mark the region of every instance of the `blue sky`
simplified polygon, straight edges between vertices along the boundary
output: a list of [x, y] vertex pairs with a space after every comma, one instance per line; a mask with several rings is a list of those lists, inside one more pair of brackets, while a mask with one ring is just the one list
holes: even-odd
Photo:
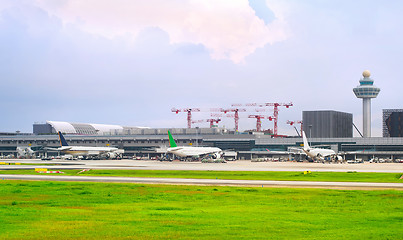
[[[186, 117], [184, 113], [177, 115], [171, 112], [171, 108], [201, 107], [206, 109], [216, 107], [228, 108], [234, 103], [294, 102], [294, 106], [288, 109], [280, 108], [279, 128], [280, 134], [294, 134], [293, 128], [285, 124], [287, 120], [301, 120], [303, 110], [333, 110], [353, 113], [356, 126], [362, 129], [362, 102], [353, 95], [352, 88], [357, 86], [364, 70], [370, 70], [376, 86], [382, 88], [378, 98], [372, 101], [372, 136], [381, 136], [383, 108], [402, 108], [401, 79], [395, 72], [402, 67], [403, 57], [402, 1], [370, 1], [260, 0], [219, 1], [155, 0], [146, 1], [104, 0], [2, 0], [0, 4], [0, 106], [1, 110], [0, 131], [12, 132], [18, 130], [32, 133], [32, 123], [47, 120], [157, 127], [186, 127]], [[240, 130], [255, 128], [256, 121], [241, 113]], [[234, 128], [233, 119], [224, 117], [219, 126]], [[207, 111], [193, 114], [194, 120], [211, 118]], [[272, 122], [263, 121], [263, 129], [273, 128]], [[207, 122], [198, 127], [209, 127]]]

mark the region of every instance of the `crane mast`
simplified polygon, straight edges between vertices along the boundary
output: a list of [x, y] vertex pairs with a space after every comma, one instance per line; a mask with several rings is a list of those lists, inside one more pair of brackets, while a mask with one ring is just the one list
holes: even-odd
[[271, 121], [275, 118], [271, 116], [257, 115], [249, 115], [248, 118], [256, 118], [257, 121], [256, 126], [256, 130], [257, 132], [261, 132], [262, 130], [262, 119], [269, 119], [267, 120]]

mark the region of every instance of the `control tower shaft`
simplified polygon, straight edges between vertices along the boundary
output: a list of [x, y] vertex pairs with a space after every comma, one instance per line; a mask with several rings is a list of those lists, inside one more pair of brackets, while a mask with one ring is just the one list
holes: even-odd
[[363, 137], [371, 137], [371, 99], [377, 97], [380, 91], [380, 89], [373, 85], [373, 81], [370, 77], [370, 73], [367, 69], [363, 73], [364, 78], [359, 81], [360, 85], [353, 89], [353, 91], [355, 94], [357, 98], [362, 98], [363, 100]]

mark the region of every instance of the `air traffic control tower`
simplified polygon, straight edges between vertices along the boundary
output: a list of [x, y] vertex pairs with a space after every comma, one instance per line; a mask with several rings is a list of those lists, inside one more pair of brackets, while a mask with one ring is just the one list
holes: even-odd
[[374, 81], [370, 78], [370, 73], [367, 69], [362, 74], [364, 78], [359, 81], [360, 85], [353, 89], [353, 91], [355, 94], [357, 98], [362, 98], [363, 100], [363, 137], [371, 137], [371, 98], [376, 98], [381, 90], [372, 84]]

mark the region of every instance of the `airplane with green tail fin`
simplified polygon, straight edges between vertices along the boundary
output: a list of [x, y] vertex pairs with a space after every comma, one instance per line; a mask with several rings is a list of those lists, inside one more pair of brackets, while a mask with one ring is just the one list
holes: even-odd
[[171, 132], [168, 129], [168, 134], [170, 146], [171, 147], [167, 149], [167, 153], [171, 153], [180, 157], [210, 157], [214, 159], [220, 159], [223, 154], [223, 152], [220, 148], [214, 147], [205, 147], [183, 146], [177, 146], [177, 144], [172, 136]]

